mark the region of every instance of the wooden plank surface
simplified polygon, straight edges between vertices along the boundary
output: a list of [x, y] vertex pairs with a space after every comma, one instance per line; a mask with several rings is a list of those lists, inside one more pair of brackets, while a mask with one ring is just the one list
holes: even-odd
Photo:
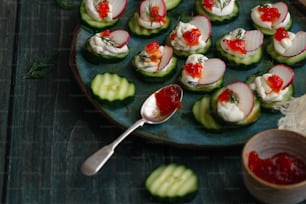
[[[153, 169], [162, 164], [172, 162], [184, 164], [194, 169], [200, 177], [200, 186], [199, 193], [191, 203], [256, 203], [253, 197], [248, 193], [243, 184], [240, 163], [241, 147], [215, 150], [199, 150], [183, 149], [155, 143], [131, 136], [120, 145], [112, 157], [98, 175], [91, 177], [82, 176], [79, 169], [83, 161], [100, 147], [113, 141], [122, 131], [117, 128], [96, 112], [83, 96], [73, 78], [68, 64], [70, 49], [70, 44], [74, 28], [79, 22], [78, 6], [81, 1], [75, 1], [76, 7], [71, 10], [62, 10], [55, 5], [53, 0], [35, 1], [18, 0], [19, 4], [7, 3], [0, 6], [1, 11], [6, 12], [5, 16], [11, 16], [6, 21], [6, 28], [10, 34], [15, 29], [14, 22], [10, 19], [16, 19], [15, 15], [20, 16], [16, 27], [17, 33], [13, 34], [16, 43], [14, 48], [12, 42], [6, 41], [5, 49], [10, 52], [4, 53], [3, 48], [0, 57], [2, 65], [15, 68], [13, 81], [5, 79], [12, 77], [12, 71], [0, 69], [1, 79], [1, 85], [7, 86], [8, 90], [0, 93], [6, 99], [1, 116], [1, 138], [0, 154], [5, 153], [6, 141], [7, 136], [5, 131], [8, 117], [12, 121], [9, 133], [10, 140], [8, 156], [7, 173], [0, 169], [2, 173], [0, 183], [2, 187], [4, 177], [7, 185], [0, 191], [6, 193], [2, 197], [2, 203], [66, 203], [81, 204], [85, 203], [120, 204], [149, 204], [153, 203], [145, 193], [144, 182], [146, 177]], [[58, 52], [59, 56], [56, 64], [48, 77], [41, 79], [23, 79], [24, 75], [35, 60]], [[13, 87], [14, 98], [11, 102], [11, 117], [8, 116], [11, 87]], [[0, 157], [0, 165], [4, 164], [4, 157]], [[0, 37], [7, 36], [2, 33]]]
[[10, 139], [8, 136], [10, 132], [11, 119], [9, 113], [11, 103], [13, 99], [11, 96], [13, 89], [14, 74], [16, 67], [13, 63], [14, 57], [14, 41], [16, 37], [15, 32], [15, 23], [17, 20], [17, 3], [14, 1], [0, 1], [0, 37], [1, 41], [0, 58], [0, 85], [1, 89], [0, 94], [1, 101], [0, 110], [0, 202], [2, 202], [5, 197], [3, 194], [5, 188], [7, 175], [6, 166], [7, 156], [7, 151], [8, 143]]

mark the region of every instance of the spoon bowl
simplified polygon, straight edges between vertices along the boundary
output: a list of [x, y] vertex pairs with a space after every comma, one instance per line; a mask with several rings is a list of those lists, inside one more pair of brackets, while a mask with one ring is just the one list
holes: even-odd
[[[143, 104], [141, 108], [140, 113], [142, 118], [137, 121], [124, 132], [115, 140], [110, 144], [103, 147], [85, 160], [81, 167], [81, 172], [85, 175], [90, 176], [95, 175], [99, 171], [114, 152], [115, 148], [131, 133], [137, 128], [144, 125], [145, 123], [152, 124], [160, 124], [165, 122], [170, 119], [179, 107], [183, 97], [183, 90], [179, 85], [175, 84], [170, 84], [156, 91], [147, 98]], [[160, 106], [166, 106], [169, 110], [166, 112], [162, 111], [163, 107]], [[162, 101], [157, 97], [158, 94], [162, 96], [161, 97]], [[176, 101], [172, 101], [175, 97]], [[164, 93], [160, 94], [159, 93]]]

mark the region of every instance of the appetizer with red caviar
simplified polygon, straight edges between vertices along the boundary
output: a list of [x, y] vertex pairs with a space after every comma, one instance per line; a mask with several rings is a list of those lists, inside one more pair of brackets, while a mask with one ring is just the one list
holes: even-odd
[[102, 32], [98, 33], [97, 33], [89, 38], [86, 42], [84, 50], [83, 49], [84, 56], [88, 61], [94, 64], [98, 64], [104, 62], [111, 62], [121, 60], [125, 58], [129, 53], [130, 48], [129, 50], [128, 44], [130, 37], [128, 32], [124, 30], [116, 30], [111, 32], [108, 29]]
[[195, 3], [195, 8], [198, 14], [204, 15], [208, 17], [212, 22], [217, 23], [224, 23], [228, 22], [232, 20], [239, 15], [239, 9], [238, 2], [234, 0], [196, 0]]
[[206, 95], [202, 97], [202, 98], [195, 102], [192, 109], [193, 114], [196, 120], [201, 124], [208, 130], [215, 131], [220, 131], [226, 128], [230, 128], [244, 126], [249, 125], [255, 122], [258, 118], [260, 114], [260, 104], [250, 87], [246, 83], [242, 82], [234, 82], [229, 84], [224, 87], [217, 90], [212, 96]]
[[262, 51], [263, 53], [262, 47], [264, 36], [261, 31], [257, 30], [250, 30], [246, 31], [246, 30], [242, 28], [238, 28], [233, 31], [226, 34], [217, 40], [216, 44], [216, 48], [219, 54], [223, 59], [227, 61], [232, 68], [248, 68], [253, 65], [258, 63], [262, 58]]
[[177, 24], [176, 28], [170, 33], [166, 40], [166, 44], [171, 46], [174, 50], [174, 52], [177, 56], [186, 57], [192, 54], [205, 54], [211, 46], [211, 34], [212, 30], [210, 20], [204, 16], [199, 15], [193, 17], [189, 22], [185, 23], [181, 21]]
[[201, 54], [193, 54], [188, 57], [184, 66], [179, 80], [185, 89], [192, 91], [209, 92], [213, 91], [214, 89], [218, 88], [222, 85], [224, 77], [223, 77], [226, 69], [226, 65], [221, 59], [215, 58], [211, 58], [209, 59], [205, 56]]
[[165, 46], [161, 45], [156, 41], [152, 41], [146, 45], [144, 50], [140, 52], [135, 56], [133, 58], [132, 63], [136, 71], [141, 77], [144, 80], [150, 82], [160, 82], [164, 81], [170, 77], [175, 73], [177, 62], [177, 58], [173, 56], [173, 49], [169, 46], [165, 45]]
[[267, 3], [259, 5], [253, 8], [251, 12], [251, 19], [255, 28], [261, 30], [264, 34], [268, 35], [272, 35], [274, 34], [276, 29], [280, 27], [285, 27], [287, 31], [289, 29], [290, 29], [292, 25], [292, 21], [288, 8], [287, 4], [283, 2], [278, 2], [271, 4], [272, 3]]
[[293, 85], [294, 79], [294, 71], [289, 67], [282, 64], [279, 64], [274, 66], [266, 73], [255, 76], [250, 77], [247, 82], [254, 91], [258, 97], [260, 101], [263, 108], [271, 110], [275, 110], [281, 105], [292, 98], [294, 91]]
[[142, 0], [139, 5], [138, 12], [135, 12], [133, 16], [130, 18], [128, 23], [129, 29], [132, 33], [138, 36], [149, 37], [153, 35], [159, 34], [161, 32], [166, 30], [170, 25], [170, 21], [171, 21], [170, 17], [167, 16], [167, 10], [166, 5], [164, 0]]
[[273, 60], [277, 61], [277, 62], [286, 64], [290, 66], [299, 66], [304, 64], [306, 57], [306, 32], [304, 31], [299, 31], [296, 33], [290, 32], [285, 29], [286, 28], [281, 27], [276, 30], [276, 31], [273, 37], [273, 40], [271, 40], [267, 47], [267, 51], [270, 56], [271, 56]]
[[85, 26], [88, 26], [94, 30], [99, 30], [99, 31], [107, 27], [113, 26], [114, 24], [118, 22], [119, 19], [122, 15], [126, 9], [127, 4], [129, 0], [83, 0], [81, 4], [80, 11], [82, 21]]

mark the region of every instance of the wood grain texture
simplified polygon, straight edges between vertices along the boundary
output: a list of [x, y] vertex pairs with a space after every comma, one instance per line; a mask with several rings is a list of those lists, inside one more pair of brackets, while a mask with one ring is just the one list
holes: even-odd
[[[146, 177], [153, 169], [162, 164], [173, 162], [183, 164], [193, 169], [200, 176], [200, 189], [192, 204], [205, 203], [256, 203], [243, 186], [240, 161], [241, 147], [216, 150], [204, 150], [182, 149], [129, 136], [116, 150], [114, 155], [97, 175], [93, 177], [82, 176], [79, 169], [83, 161], [100, 147], [113, 141], [122, 131], [110, 123], [98, 113], [94, 109], [84, 97], [75, 81], [69, 68], [70, 45], [74, 28], [79, 22], [79, 1], [73, 1], [77, 5], [71, 10], [62, 10], [55, 5], [54, 0], [34, 1], [18, 0], [19, 4], [9, 3], [0, 4], [1, 15], [6, 15], [2, 18], [6, 24], [0, 24], [0, 29], [4, 28], [7, 33], [0, 33], [0, 37], [7, 38], [5, 46], [1, 43], [0, 63], [8, 69], [0, 69], [1, 83], [6, 89], [0, 92], [0, 96], [4, 98], [4, 107], [1, 101], [1, 124], [0, 168], [3, 168], [6, 142], [7, 118], [11, 118], [10, 137], [7, 168], [7, 173], [0, 169], [1, 174], [0, 181], [1, 189], [5, 178], [7, 186], [0, 191], [3, 203], [55, 203], [92, 204], [96, 203], [109, 204], [151, 204], [155, 203], [148, 198], [144, 188], [144, 181]], [[23, 79], [24, 75], [34, 61], [57, 52], [60, 53], [57, 62], [49, 76], [43, 79]], [[10, 96], [11, 91], [14, 95], [12, 101]]]

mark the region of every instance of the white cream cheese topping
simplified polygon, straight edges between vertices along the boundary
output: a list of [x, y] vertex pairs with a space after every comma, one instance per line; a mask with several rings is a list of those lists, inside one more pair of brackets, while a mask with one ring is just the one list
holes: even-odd
[[86, 10], [89, 15], [93, 18], [98, 21], [107, 20], [109, 21], [113, 19], [112, 12], [112, 7], [110, 3], [109, 5], [109, 10], [108, 14], [106, 18], [101, 18], [99, 14], [98, 8], [98, 4], [101, 2], [98, 0], [86, 0], [85, 5]]
[[[181, 79], [182, 83], [183, 83], [190, 86], [196, 86], [198, 83], [200, 79], [201, 78], [191, 76], [186, 70], [183, 70], [182, 73]], [[205, 61], [209, 59], [205, 56], [201, 54], [193, 54], [189, 56], [186, 61], [186, 64], [190, 64], [201, 63], [203, 68], [201, 69], [204, 69], [205, 65]]]
[[119, 54], [128, 52], [128, 47], [127, 45], [123, 45], [125, 46], [119, 48], [117, 47], [116, 46], [113, 41], [111, 41], [108, 37], [104, 37], [102, 38], [100, 33], [98, 33], [96, 34], [90, 38], [89, 43], [94, 52], [105, 55], [115, 56]]
[[218, 102], [217, 105], [217, 111], [220, 117], [222, 117], [225, 121], [232, 122], [237, 122], [244, 119], [245, 115], [239, 108], [237, 105], [237, 104], [230, 102]]
[[282, 55], [283, 54], [290, 48], [292, 44], [295, 37], [295, 34], [291, 32], [288, 32], [289, 38], [284, 38], [280, 41], [279, 41], [274, 38], [273, 39], [274, 48], [278, 53]]
[[208, 10], [207, 11], [217, 16], [225, 16], [231, 14], [233, 12], [235, 5], [235, 0], [218, 0], [217, 2], [216, 0], [211, 10], [206, 9]]

